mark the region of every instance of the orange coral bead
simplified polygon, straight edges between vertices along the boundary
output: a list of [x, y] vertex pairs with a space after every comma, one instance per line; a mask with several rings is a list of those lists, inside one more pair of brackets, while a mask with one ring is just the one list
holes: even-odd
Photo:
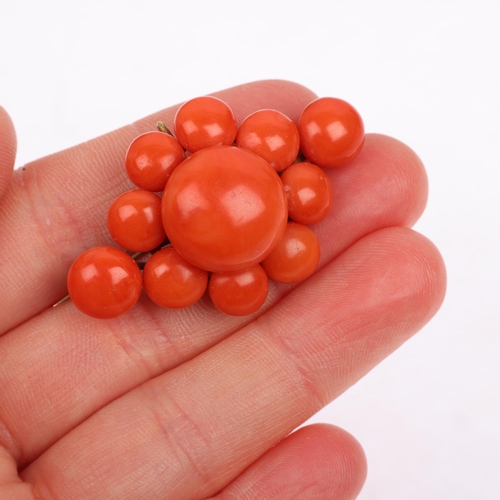
[[67, 278], [68, 292], [73, 303], [79, 310], [88, 315], [97, 318], [114, 318], [126, 312], [134, 306], [140, 296], [142, 285], [142, 278], [137, 264], [131, 257], [121, 250], [106, 246], [101, 246], [90, 249], [82, 253], [74, 262], [70, 268]]
[[248, 116], [242, 123], [239, 128], [236, 138], [236, 145], [254, 152], [270, 163], [270, 164], [276, 171], [280, 171], [290, 166], [295, 160], [299, 151], [300, 141], [299, 133], [295, 124], [287, 117], [283, 114], [275, 110], [265, 109], [267, 110], [260, 110]]
[[144, 267], [143, 276], [144, 288], [147, 294], [157, 305], [168, 308], [183, 308], [192, 305], [200, 299], [206, 290], [208, 279], [208, 273], [194, 266], [181, 257], [173, 247], [166, 247], [153, 254]]
[[240, 316], [251, 314], [259, 309], [265, 301], [268, 293], [268, 278], [266, 273], [261, 266], [258, 264], [244, 270], [234, 273], [213, 273], [210, 278], [210, 282], [208, 288], [210, 296], [214, 304], [218, 309], [226, 314]]
[[130, 145], [126, 153], [125, 164], [128, 176], [135, 185], [143, 189], [156, 192], [163, 191], [166, 183], [173, 170], [184, 160], [184, 151], [180, 144], [171, 136], [165, 133], [152, 131], [145, 133], [137, 137]]
[[301, 143], [301, 150], [308, 160], [317, 165], [324, 168], [330, 168], [340, 166], [350, 161], [358, 155], [364, 143], [364, 127], [362, 119], [354, 107], [345, 101], [335, 98], [328, 97], [317, 99], [309, 104], [303, 111], [299, 119], [298, 126]]
[[165, 240], [166, 236], [162, 223], [161, 210], [161, 199], [155, 193], [144, 190], [131, 190], [120, 195], [113, 203], [108, 211], [107, 224], [109, 232], [115, 241], [125, 249], [135, 252], [142, 252], [151, 250], [159, 246]]
[[313, 224], [323, 220], [330, 211], [333, 203], [333, 189], [330, 181], [325, 171], [311, 163], [301, 162], [292, 165], [282, 173], [281, 178], [284, 185], [288, 201], [289, 217], [295, 221], [304, 224]]
[[287, 202], [283, 184], [277, 174], [266, 161], [251, 152], [234, 147], [216, 147], [198, 151], [188, 158], [175, 170], [167, 184], [162, 201], [162, 213], [164, 226], [168, 237], [176, 249], [186, 260], [199, 268], [214, 272], [240, 271], [258, 263], [269, 254], [281, 238], [287, 222]]
[[261, 263], [268, 276], [277, 281], [285, 283], [292, 283], [302, 281], [309, 277], [313, 273], [317, 266], [320, 258], [320, 247], [316, 236], [312, 230], [307, 226], [293, 222], [289, 222], [282, 238], [271, 254]]
[[206, 148], [221, 145], [231, 145], [234, 141], [237, 130], [236, 120], [230, 107], [224, 102], [217, 98], [209, 96], [195, 98], [186, 102], [178, 110], [174, 119], [174, 132], [177, 139], [182, 146], [189, 152], [194, 152]]

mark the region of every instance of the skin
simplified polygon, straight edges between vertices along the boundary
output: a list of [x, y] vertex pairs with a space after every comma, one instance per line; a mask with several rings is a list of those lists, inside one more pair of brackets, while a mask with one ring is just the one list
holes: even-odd
[[[298, 286], [271, 283], [269, 297], [261, 310], [247, 317], [229, 317], [218, 312], [207, 298], [184, 310], [162, 310], [143, 297], [129, 314], [111, 321], [84, 317], [69, 301], [53, 309], [51, 305], [65, 295], [66, 272], [77, 254], [97, 244], [113, 244], [105, 229], [107, 208], [118, 195], [132, 187], [124, 172], [123, 157], [129, 143], [139, 134], [154, 129], [157, 119], [171, 127], [175, 106], [92, 141], [34, 162], [12, 173], [16, 137], [6, 111], [0, 109], [0, 260], [0, 498], [7, 500], [56, 500], [217, 498], [224, 499], [349, 499], [357, 497], [366, 476], [366, 461], [360, 445], [348, 433], [330, 425], [315, 425], [292, 432], [309, 417], [342, 393], [426, 324], [437, 311], [445, 294], [445, 269], [439, 251], [424, 237], [408, 228], [420, 217], [427, 199], [427, 178], [420, 159], [404, 144], [382, 135], [367, 134], [365, 148], [351, 165], [328, 171], [337, 195], [331, 214], [314, 227], [323, 252], [317, 273]], [[238, 121], [259, 108], [276, 108], [296, 122], [302, 108], [316, 96], [306, 88], [289, 82], [265, 80], [215, 93], [233, 108]]]

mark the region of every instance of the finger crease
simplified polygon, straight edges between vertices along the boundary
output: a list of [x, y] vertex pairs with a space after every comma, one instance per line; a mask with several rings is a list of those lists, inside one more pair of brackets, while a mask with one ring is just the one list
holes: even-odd
[[78, 228], [78, 224], [69, 207], [57, 189], [51, 189], [46, 195], [42, 196], [43, 189], [40, 184], [39, 174], [37, 168], [31, 168], [22, 173], [22, 183], [31, 217], [45, 247], [56, 262], [70, 262], [74, 257], [75, 251], [74, 247], [77, 242], [81, 252], [86, 248], [83, 235]]
[[[196, 423], [180, 405], [180, 404], [167, 394], [164, 386], [162, 387], [161, 395], [157, 394], [157, 390], [153, 389], [148, 393], [154, 398], [156, 404], [150, 406], [150, 410], [154, 421], [167, 442], [181, 468], [180, 475], [186, 478], [189, 474], [185, 471], [187, 466], [191, 470], [199, 480], [200, 487], [205, 487], [211, 483], [210, 472], [202, 465], [206, 461], [202, 458], [211, 454], [208, 451], [210, 444]], [[202, 456], [194, 456], [193, 451], [201, 450]]]
[[[295, 374], [298, 375], [304, 394], [310, 398], [314, 407], [318, 410], [324, 407], [326, 404], [322, 395], [318, 390], [316, 385], [314, 379], [295, 352], [290, 347], [281, 334], [278, 331], [274, 336], [271, 332], [267, 337], [267, 340], [271, 340], [287, 362]], [[272, 330], [262, 329], [263, 332]]]
[[[154, 376], [154, 371], [149, 364], [138, 348], [133, 345], [131, 340], [127, 339], [123, 333], [124, 329], [119, 319], [117, 324], [112, 321], [107, 322], [107, 328], [114, 340], [116, 345], [120, 348], [130, 362], [133, 367], [138, 369], [146, 375], [141, 379], [148, 380]], [[130, 324], [125, 331], [129, 331]]]

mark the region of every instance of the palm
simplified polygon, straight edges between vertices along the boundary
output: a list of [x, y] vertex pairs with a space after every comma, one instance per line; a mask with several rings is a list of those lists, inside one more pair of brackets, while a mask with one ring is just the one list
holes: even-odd
[[[115, 320], [96, 320], [84, 316], [70, 303], [49, 307], [65, 294], [65, 274], [73, 259], [86, 248], [111, 241], [105, 231], [105, 214], [112, 199], [131, 186], [123, 171], [123, 155], [128, 143], [139, 133], [152, 129], [159, 118], [171, 125], [174, 109], [169, 110], [72, 149], [33, 163], [15, 173], [0, 203], [0, 276], [2, 299], [0, 303], [0, 459], [0, 498], [128, 499], [205, 498], [220, 492], [221, 498], [296, 498], [297, 492], [309, 490], [311, 498], [353, 498], [362, 483], [364, 472], [362, 453], [352, 437], [329, 425], [306, 428], [286, 437], [296, 427], [356, 381], [427, 322], [440, 305], [444, 290], [444, 270], [439, 254], [427, 240], [407, 228], [421, 215], [426, 199], [426, 176], [416, 156], [402, 144], [382, 136], [368, 136], [363, 152], [351, 166], [330, 172], [337, 198], [331, 216], [314, 228], [323, 247], [320, 268], [312, 278], [296, 287], [273, 285], [263, 310], [250, 317], [238, 318], [221, 315], [205, 300], [185, 310], [161, 310], [143, 298], [129, 314]], [[217, 94], [232, 106], [240, 120], [255, 109], [273, 107], [295, 119], [313, 95], [306, 89], [282, 82], [260, 82]], [[13, 161], [13, 136], [5, 115], [0, 113], [0, 186]]]

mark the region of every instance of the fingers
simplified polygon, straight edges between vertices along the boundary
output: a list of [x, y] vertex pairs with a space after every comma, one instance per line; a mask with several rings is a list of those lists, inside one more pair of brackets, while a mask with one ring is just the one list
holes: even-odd
[[[2, 420], [14, 439], [0, 439], [23, 464], [28, 463], [54, 442], [101, 407], [133, 388], [198, 354], [249, 322], [252, 317], [237, 318], [223, 315], [215, 310], [208, 300], [203, 300], [195, 306], [181, 311], [161, 310], [144, 299], [130, 314], [112, 321], [93, 320], [82, 315], [69, 303], [46, 312], [0, 339], [3, 362], [0, 366], [0, 386], [5, 388], [0, 394], [0, 426]], [[382, 227], [413, 224], [423, 209], [427, 193], [426, 177], [420, 161], [411, 150], [399, 142], [384, 136], [371, 135], [366, 138], [365, 149], [351, 166], [330, 172], [337, 195], [332, 212], [326, 220], [314, 227], [322, 246], [322, 267], [365, 235]], [[272, 284], [270, 295], [263, 310], [268, 309], [293, 288]]]
[[435, 247], [422, 236], [404, 228], [388, 228], [368, 235], [353, 245], [334, 261], [290, 293], [268, 312], [238, 332], [194, 359], [144, 384], [108, 405], [54, 445], [24, 471], [23, 477], [42, 491], [47, 488], [57, 498], [73, 499], [102, 498], [203, 498], [219, 491], [266, 451], [323, 406], [344, 391], [425, 324], [437, 310], [443, 298], [445, 285], [443, 262]]
[[362, 487], [366, 476], [366, 458], [360, 445], [350, 434], [334, 426], [318, 424], [302, 428], [287, 437], [262, 456], [217, 495], [212, 500], [294, 500], [299, 498], [305, 500], [344, 500], [356, 498]]
[[[366, 458], [360, 445], [352, 436], [338, 427], [322, 424], [318, 424], [302, 428], [288, 436], [256, 461], [212, 500], [236, 499], [241, 500], [295, 499], [344, 500], [356, 498], [363, 485], [366, 475]], [[4, 448], [0, 448], [0, 497], [7, 499], [30, 499], [35, 498], [31, 485], [23, 482], [19, 479], [16, 463]]]
[[9, 116], [2, 106], [0, 106], [0, 199], [6, 190], [12, 176], [16, 152], [17, 144], [15, 130], [12, 122]]
[[[360, 445], [352, 436], [338, 427], [322, 424], [317, 424], [302, 428], [288, 436], [251, 465], [230, 484], [212, 499], [215, 500], [272, 500], [294, 500], [298, 498], [305, 500], [347, 500], [356, 498], [362, 487], [366, 476], [366, 458]], [[18, 477], [16, 463], [4, 449], [0, 449], [0, 494], [3, 498], [30, 499], [34, 498], [31, 485], [23, 482]]]
[[[8, 293], [0, 303], [0, 335], [55, 303], [66, 294], [66, 273], [73, 260], [84, 250], [100, 244], [113, 244], [106, 228], [106, 214], [113, 200], [120, 194], [134, 187], [125, 175], [124, 158], [129, 143], [140, 133], [155, 129], [156, 120], [162, 119], [171, 127], [177, 105], [145, 119], [76, 147], [34, 162], [16, 173], [0, 207], [0, 239], [2, 246], [0, 257], [0, 278]], [[296, 119], [302, 108], [315, 97], [312, 92], [299, 85], [281, 81], [267, 81], [243, 85], [214, 94], [228, 102], [233, 108], [239, 120], [251, 112], [263, 107], [274, 107]]]

